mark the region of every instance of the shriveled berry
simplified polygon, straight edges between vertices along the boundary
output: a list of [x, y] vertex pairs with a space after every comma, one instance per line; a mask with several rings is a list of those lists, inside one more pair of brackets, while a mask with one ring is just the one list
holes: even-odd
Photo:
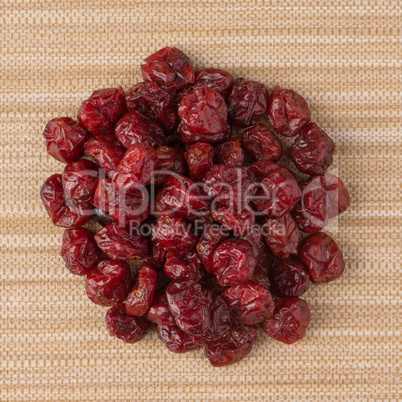
[[247, 166], [247, 171], [254, 177], [256, 181], [260, 182], [266, 175], [272, 171], [282, 167], [282, 166], [272, 161], [268, 160], [259, 160]]
[[98, 223], [103, 227], [109, 224], [109, 223], [113, 223], [116, 222], [114, 218], [110, 216], [108, 212], [98, 208], [93, 208], [91, 212], [91, 217]]
[[91, 301], [97, 304], [105, 306], [111, 306], [125, 300], [128, 294], [131, 284], [131, 274], [129, 266], [125, 262], [109, 260], [105, 260], [98, 263], [97, 267], [88, 272], [86, 279], [86, 292]]
[[80, 159], [84, 151], [84, 144], [90, 135], [81, 124], [74, 120], [68, 117], [61, 117], [59, 118], [55, 118], [48, 122], [44, 130], [43, 135], [46, 141], [47, 152], [56, 159], [64, 163], [72, 162]]
[[109, 309], [106, 314], [105, 321], [110, 335], [122, 340], [127, 343], [135, 343], [141, 340], [145, 336], [152, 326], [151, 322], [142, 317], [134, 317], [127, 314], [125, 310], [125, 305], [122, 303], [118, 303]]
[[234, 81], [232, 90], [227, 100], [228, 104], [228, 114], [231, 124], [237, 127], [247, 127], [256, 124], [263, 116], [266, 112], [269, 98], [269, 92], [263, 84], [253, 81], [248, 81], [240, 78]]
[[205, 143], [200, 142], [189, 146], [184, 154], [189, 170], [190, 178], [195, 181], [201, 181], [205, 174], [213, 165], [214, 153], [214, 149], [212, 145]]
[[272, 317], [264, 321], [262, 327], [265, 332], [275, 340], [289, 344], [296, 342], [303, 337], [310, 322], [310, 310], [307, 302], [297, 297], [289, 297], [275, 300], [275, 309]]
[[308, 272], [298, 257], [293, 255], [285, 259], [277, 258], [274, 265], [270, 270], [270, 277], [271, 291], [275, 296], [282, 297], [300, 296], [308, 290], [310, 283]]
[[174, 325], [168, 326], [160, 325], [156, 325], [156, 332], [159, 337], [170, 351], [176, 353], [185, 353], [192, 350], [198, 349], [202, 347], [203, 343], [202, 339], [199, 337], [185, 332], [181, 330], [178, 326]]
[[180, 141], [175, 141], [177, 142], [170, 143], [169, 146], [174, 149], [175, 153], [175, 160], [173, 170], [173, 172], [177, 173], [184, 176], [188, 176], [189, 172], [186, 160], [184, 155], [185, 149], [183, 145]]
[[171, 314], [166, 294], [166, 293], [163, 289], [163, 292], [156, 295], [155, 296], [149, 309], [145, 315], [147, 319], [154, 323], [158, 325], [166, 326], [175, 325], [175, 317]]
[[277, 133], [289, 137], [295, 136], [303, 130], [308, 124], [310, 120], [310, 112], [307, 103], [303, 97], [292, 90], [283, 89], [278, 86], [275, 86], [272, 92], [268, 105], [268, 117], [271, 124]]
[[253, 325], [247, 325], [238, 323], [234, 323], [226, 334], [221, 339], [206, 342], [204, 353], [212, 365], [218, 367], [232, 364], [238, 362], [248, 355], [251, 350], [253, 345], [257, 338], [257, 328]]
[[261, 160], [268, 160], [277, 161], [281, 158], [283, 149], [282, 144], [278, 138], [264, 125], [260, 123], [244, 131], [242, 135], [242, 144], [245, 149], [249, 152], [254, 159]]
[[216, 91], [225, 99], [230, 93], [232, 89], [233, 85], [233, 78], [231, 74], [226, 71], [214, 68], [205, 68], [196, 72], [195, 77], [195, 86], [206, 86]]
[[200, 282], [205, 273], [201, 260], [195, 250], [184, 256], [171, 251], [166, 254], [166, 260], [164, 266], [164, 270], [168, 278], [172, 280], [181, 279], [191, 279], [196, 282]]
[[242, 166], [244, 159], [244, 153], [243, 149], [241, 145], [240, 139], [236, 138], [230, 138], [226, 140], [216, 148], [215, 157], [217, 163], [225, 165], [234, 166]]
[[193, 144], [201, 142], [212, 144], [216, 144], [221, 142], [225, 140], [230, 137], [232, 130], [228, 124], [224, 131], [216, 134], [209, 134], [197, 133], [191, 132], [187, 126], [182, 122], [179, 127], [179, 131], [181, 139], [184, 144]]
[[108, 134], [113, 134], [115, 125], [119, 119], [126, 112], [126, 103], [123, 89], [120, 87], [118, 88], [110, 88], [94, 91], [88, 99], [84, 100], [78, 112], [78, 119], [83, 126], [94, 136], [98, 136]]
[[300, 258], [304, 265], [306, 266], [311, 278], [314, 283], [324, 283], [329, 282], [341, 276], [344, 271], [345, 265], [342, 252], [334, 240], [328, 234], [321, 232], [310, 235], [303, 240], [300, 246], [299, 253]]
[[146, 260], [158, 271], [162, 269], [163, 269], [166, 256], [167, 252], [165, 251], [156, 237], [155, 238], [151, 238], [150, 243], [150, 252], [149, 256]]
[[257, 266], [251, 278], [252, 281], [257, 283], [263, 286], [267, 289], [270, 290], [271, 286], [269, 279], [265, 270], [261, 269], [258, 267]]
[[148, 239], [143, 236], [136, 231], [129, 233], [125, 228], [120, 227], [118, 223], [111, 223], [106, 226], [95, 234], [95, 240], [97, 243], [99, 248], [112, 259], [122, 261], [132, 259], [141, 259], [147, 257], [148, 253]]
[[153, 176], [152, 183], [158, 185], [162, 184], [168, 174], [173, 171], [175, 166], [176, 160], [176, 153], [174, 149], [166, 145], [156, 148], [156, 159], [155, 170]]
[[255, 282], [249, 281], [236, 286], [232, 286], [225, 290], [222, 295], [229, 309], [231, 317], [235, 322], [251, 325], [258, 323], [272, 316], [274, 309], [274, 302], [268, 289], [264, 286]]
[[143, 316], [151, 306], [157, 285], [157, 274], [150, 264], [143, 262], [140, 268], [135, 282], [126, 299], [126, 313], [133, 316]]
[[63, 235], [62, 242], [61, 255], [69, 271], [77, 275], [86, 275], [100, 259], [100, 250], [97, 246], [92, 232], [85, 228], [73, 228], [65, 230]]
[[251, 208], [243, 208], [241, 209], [228, 206], [218, 203], [216, 203], [211, 211], [211, 215], [215, 221], [221, 223], [226, 229], [231, 230], [238, 234], [244, 235], [249, 232], [255, 223], [255, 214]]

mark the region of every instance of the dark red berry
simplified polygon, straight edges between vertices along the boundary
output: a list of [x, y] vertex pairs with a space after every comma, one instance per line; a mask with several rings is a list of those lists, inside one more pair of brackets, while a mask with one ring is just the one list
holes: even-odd
[[217, 163], [225, 165], [234, 166], [242, 166], [244, 159], [244, 152], [242, 146], [241, 148], [241, 143], [240, 139], [236, 138], [229, 138], [217, 147], [215, 151], [215, 159]]
[[93, 208], [91, 212], [91, 217], [98, 223], [103, 227], [109, 224], [110, 223], [112, 223], [117, 222], [112, 218], [108, 212], [98, 208]]
[[201, 142], [213, 144], [219, 143], [225, 140], [230, 137], [232, 129], [228, 124], [224, 131], [216, 134], [211, 134], [195, 133], [191, 132], [187, 126], [182, 122], [179, 127], [179, 131], [181, 139], [184, 144], [193, 144]]
[[156, 332], [159, 337], [170, 351], [176, 353], [185, 353], [189, 351], [201, 348], [203, 344], [203, 342], [201, 338], [197, 336], [183, 332], [179, 327], [175, 325], [168, 326], [160, 325], [156, 325]]
[[282, 166], [272, 161], [268, 160], [260, 160], [255, 162], [248, 166], [247, 167], [247, 171], [254, 177], [257, 182], [259, 182], [267, 175], [272, 171], [282, 167]]
[[233, 230], [236, 234], [244, 235], [249, 232], [255, 223], [255, 214], [251, 208], [242, 208], [242, 209], [230, 207], [220, 203], [216, 203], [211, 211], [211, 215], [215, 221], [221, 223], [225, 228], [229, 230]]
[[166, 256], [167, 253], [161, 245], [157, 238], [155, 237], [156, 238], [151, 238], [150, 243], [150, 252], [149, 256], [146, 260], [158, 271], [162, 269], [163, 269]]
[[174, 149], [166, 145], [156, 148], [156, 161], [154, 174], [152, 183], [158, 185], [163, 184], [164, 181], [167, 175], [169, 175], [174, 169], [176, 161], [176, 153]]
[[175, 153], [175, 160], [173, 170], [173, 172], [177, 173], [184, 176], [188, 176], [189, 172], [187, 164], [184, 153], [185, 149], [183, 145], [180, 141], [175, 141], [177, 142], [170, 143], [169, 146], [174, 149]]
[[166, 260], [164, 266], [164, 270], [168, 278], [172, 280], [181, 279], [191, 279], [196, 282], [200, 282], [205, 273], [201, 260], [195, 250], [184, 256], [171, 251], [166, 254]]
[[233, 78], [231, 74], [226, 71], [214, 68], [205, 68], [207, 69], [198, 70], [195, 75], [195, 86], [206, 86], [216, 91], [225, 99], [230, 93], [232, 89], [233, 83]]
[[205, 143], [197, 143], [189, 146], [184, 154], [189, 170], [190, 178], [195, 181], [201, 181], [205, 174], [213, 165], [214, 153], [214, 149], [212, 145]]
[[167, 326], [175, 325], [175, 317], [171, 314], [166, 294], [166, 293], [163, 289], [163, 292], [155, 296], [149, 309], [146, 313], [146, 318], [152, 322], [158, 325]]

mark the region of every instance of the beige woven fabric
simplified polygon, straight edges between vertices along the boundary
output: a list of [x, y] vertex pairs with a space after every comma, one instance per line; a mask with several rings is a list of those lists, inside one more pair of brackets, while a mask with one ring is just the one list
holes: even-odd
[[[155, 1], [1, 0], [0, 5], [0, 283], [0, 401], [287, 401], [401, 401], [401, 337], [402, 195], [401, 2], [397, 0], [301, 1]], [[81, 101], [97, 88], [121, 85], [126, 89], [140, 80], [140, 60], [165, 45], [175, 45], [189, 55], [198, 66], [215, 66], [264, 83], [270, 88], [275, 84], [295, 89], [308, 99], [313, 118], [336, 142], [337, 154], [334, 166], [350, 190], [353, 204], [329, 230], [343, 248], [347, 263], [345, 275], [331, 284], [312, 287], [305, 296], [312, 308], [312, 321], [305, 339], [292, 346], [282, 345], [261, 334], [249, 357], [237, 365], [223, 368], [212, 368], [200, 351], [181, 355], [171, 354], [153, 334], [134, 346], [109, 338], [104, 323], [105, 309], [92, 304], [86, 297], [82, 279], [67, 273], [58, 254], [63, 230], [52, 225], [38, 198], [41, 182], [64, 167], [46, 154], [41, 134], [47, 120], [60, 115], [74, 116]]]

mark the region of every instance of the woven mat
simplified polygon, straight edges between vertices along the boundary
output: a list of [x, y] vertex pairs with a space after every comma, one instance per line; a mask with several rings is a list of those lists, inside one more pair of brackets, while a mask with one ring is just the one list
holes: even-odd
[[[0, 318], [0, 400], [5, 401], [263, 401], [401, 400], [401, 359], [402, 174], [401, 27], [402, 9], [400, 1], [297, 1], [232, 1], [100, 1], [4, 0], [0, 2]], [[82, 278], [72, 276], [64, 269], [59, 253], [62, 229], [53, 227], [38, 198], [40, 184], [52, 173], [62, 171], [63, 166], [47, 155], [41, 135], [46, 121], [61, 114], [74, 117], [81, 101], [97, 88], [121, 85], [126, 89], [141, 79], [139, 65], [144, 57], [167, 45], [175, 45], [189, 55], [197, 66], [215, 66], [264, 83], [270, 88], [275, 84], [295, 89], [307, 98], [314, 121], [324, 128], [338, 145], [334, 167], [351, 191], [352, 207], [329, 230], [343, 248], [347, 263], [345, 275], [331, 284], [312, 287], [305, 296], [312, 308], [312, 321], [305, 339], [290, 347], [261, 336], [248, 358], [238, 364], [223, 368], [212, 368], [200, 351], [181, 355], [170, 354], [153, 333], [137, 345], [127, 345], [108, 336], [104, 323], [105, 309], [92, 304], [86, 297]]]

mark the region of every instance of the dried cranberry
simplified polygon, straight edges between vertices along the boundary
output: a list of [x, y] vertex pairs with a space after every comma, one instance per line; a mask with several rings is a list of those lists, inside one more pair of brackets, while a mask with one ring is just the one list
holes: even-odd
[[125, 310], [125, 305], [120, 302], [109, 309], [106, 314], [105, 321], [110, 335], [122, 340], [127, 343], [135, 343], [141, 340], [145, 336], [152, 326], [151, 322], [142, 317], [134, 317], [127, 314]]
[[211, 324], [211, 316], [210, 312], [211, 304], [209, 299], [202, 289], [200, 284], [198, 284], [191, 280], [177, 280], [172, 282], [167, 286], [166, 291], [170, 310], [175, 317], [177, 325], [184, 331], [193, 335], [202, 336], [207, 331]]
[[97, 163], [98, 163], [108, 176], [112, 178], [115, 173], [117, 167], [124, 155], [127, 150], [116, 140], [114, 136], [108, 135], [103, 135], [105, 136], [92, 138], [85, 143], [85, 154], [93, 157]]
[[103, 227], [109, 224], [110, 223], [114, 223], [116, 222], [114, 218], [110, 216], [108, 212], [98, 208], [93, 208], [91, 215], [92, 218]]
[[236, 138], [230, 138], [226, 140], [216, 148], [215, 157], [217, 163], [225, 165], [234, 166], [242, 166], [244, 159], [244, 153], [243, 149], [241, 145], [240, 139]]
[[166, 216], [170, 215], [174, 215], [174, 211], [172, 210], [164, 203], [162, 190], [161, 190], [156, 193], [156, 194], [154, 198], [153, 205], [152, 214], [157, 217], [161, 215], [165, 215]]
[[106, 226], [95, 234], [95, 240], [102, 251], [114, 260], [118, 260], [122, 261], [132, 259], [139, 259], [147, 257], [148, 253], [148, 239], [144, 237], [136, 231], [130, 234], [125, 228], [120, 227], [118, 223], [111, 223]]
[[169, 93], [153, 82], [142, 82], [137, 84], [129, 90], [126, 96], [127, 108], [130, 112], [136, 110], [138, 111], [152, 120], [156, 120], [169, 132], [173, 130], [176, 124], [176, 112], [173, 99]]
[[150, 264], [143, 262], [140, 268], [134, 285], [127, 297], [126, 302], [126, 313], [133, 316], [143, 316], [151, 306], [157, 285], [157, 274]]
[[48, 122], [44, 130], [43, 135], [46, 141], [47, 152], [56, 159], [64, 163], [72, 162], [78, 160], [83, 155], [84, 149], [84, 144], [87, 139], [89, 134], [81, 124], [74, 120], [68, 117], [61, 117], [59, 118], [55, 118]]
[[205, 274], [202, 264], [201, 260], [195, 251], [191, 251], [190, 253], [185, 256], [176, 253], [172, 251], [167, 253], [165, 262], [164, 267], [165, 272], [168, 278], [172, 280], [181, 279], [191, 279], [195, 281], [195, 282], [199, 282]]
[[255, 282], [248, 281], [244, 283], [236, 286], [231, 286], [223, 292], [222, 296], [229, 308], [231, 318], [236, 322], [250, 325], [258, 323], [272, 316], [274, 309], [274, 303], [271, 295], [268, 289], [264, 286]]
[[108, 134], [113, 134], [115, 125], [119, 119], [126, 111], [126, 103], [123, 89], [120, 87], [118, 88], [111, 88], [98, 90], [92, 93], [92, 94], [88, 99], [84, 100], [78, 112], [78, 120], [92, 135], [97, 136]]
[[178, 326], [174, 325], [167, 326], [161, 325], [156, 325], [156, 332], [159, 337], [170, 351], [176, 353], [185, 353], [189, 351], [201, 348], [203, 344], [203, 342], [201, 338], [197, 336], [183, 332]]
[[300, 296], [308, 290], [310, 283], [309, 276], [304, 266], [297, 256], [293, 256], [283, 259], [278, 258], [273, 266], [270, 270], [270, 277], [271, 291], [275, 296], [282, 297]]
[[99, 263], [96, 268], [88, 272], [86, 279], [86, 291], [89, 298], [96, 304], [107, 306], [111, 306], [125, 300], [128, 294], [131, 284], [131, 274], [129, 266], [125, 262], [109, 260], [104, 260]]
[[270, 290], [271, 288], [271, 284], [268, 277], [266, 271], [258, 267], [257, 266], [251, 278], [252, 281], [257, 283], [265, 287], [266, 289]]
[[272, 171], [282, 167], [282, 166], [272, 161], [266, 160], [259, 160], [247, 166], [247, 171], [254, 177], [256, 181], [260, 182], [266, 175]]
[[297, 297], [289, 297], [275, 300], [275, 309], [272, 317], [263, 322], [263, 330], [269, 335], [276, 340], [289, 344], [296, 342], [303, 337], [310, 322], [310, 310], [307, 302]]
[[167, 175], [174, 170], [175, 165], [176, 161], [176, 153], [174, 149], [168, 146], [164, 145], [156, 149], [156, 163], [152, 183], [158, 185], [162, 184]]
[[146, 313], [146, 318], [152, 322], [158, 325], [166, 326], [175, 325], [175, 317], [171, 314], [165, 290], [163, 292], [155, 296], [149, 309]]
[[174, 149], [175, 153], [175, 160], [173, 170], [173, 172], [177, 173], [184, 176], [188, 176], [189, 172], [187, 164], [184, 153], [185, 149], [181, 142], [177, 141], [179, 142], [174, 142], [169, 145], [170, 147]]
[[166, 257], [167, 252], [164, 250], [157, 238], [151, 238], [150, 243], [150, 254], [147, 260], [157, 271], [163, 268]]
[[84, 228], [73, 228], [65, 230], [63, 235], [62, 242], [61, 255], [67, 267], [73, 274], [80, 275], [86, 275], [94, 266], [99, 261], [100, 255], [100, 251], [94, 239], [93, 233], [89, 230]]
[[179, 116], [189, 130], [194, 133], [205, 134], [216, 134], [223, 133], [227, 127], [227, 106], [224, 100], [220, 94], [214, 90], [205, 86], [203, 87], [196, 87], [190, 92], [182, 98], [178, 111]]
[[285, 258], [292, 254], [297, 254], [297, 250], [300, 234], [296, 223], [290, 214], [285, 214], [280, 217], [273, 219], [265, 219], [262, 228], [265, 242], [273, 254], [281, 258]]
[[144, 81], [150, 81], [157, 84], [173, 95], [179, 90], [194, 82], [195, 76], [193, 67], [188, 57], [175, 47], [165, 47], [145, 59], [144, 63], [141, 67], [142, 74]]
[[228, 104], [228, 114], [230, 122], [237, 127], [247, 127], [256, 124], [263, 116], [266, 113], [269, 97], [268, 91], [263, 84], [253, 81], [248, 81], [241, 78], [234, 81], [232, 90], [227, 100]]
[[226, 71], [214, 68], [205, 68], [207, 69], [198, 70], [195, 75], [195, 86], [206, 86], [216, 91], [225, 99], [230, 93], [232, 89], [233, 85], [233, 78], [231, 74]]
[[64, 195], [64, 191], [62, 183], [62, 175], [58, 174], [54, 174], [47, 179], [40, 190], [40, 195], [45, 209], [55, 225], [68, 228], [75, 227], [79, 227], [88, 222], [90, 218], [90, 209], [82, 208], [78, 205], [78, 201], [69, 199], [65, 200]]
[[214, 150], [213, 146], [209, 144], [205, 143], [197, 143], [189, 146], [184, 154], [186, 159], [189, 170], [190, 178], [195, 181], [200, 181], [204, 176], [207, 171], [213, 166]]
[[324, 174], [327, 169], [333, 162], [333, 154], [335, 151], [335, 145], [328, 135], [314, 123], [310, 123], [296, 139], [289, 151], [289, 154], [299, 171], [308, 174], [315, 175]]
[[244, 131], [242, 135], [242, 144], [247, 151], [251, 154], [254, 159], [261, 160], [268, 160], [277, 161], [281, 158], [283, 149], [280, 141], [264, 124], [258, 124]]
[[184, 144], [193, 144], [201, 142], [213, 144], [219, 143], [225, 140], [230, 137], [232, 131], [230, 126], [228, 125], [224, 131], [220, 133], [214, 134], [193, 133], [189, 129], [184, 123], [180, 123], [179, 130], [181, 139]]
[[252, 247], [246, 240], [234, 239], [230, 239], [222, 242], [215, 250], [213, 257], [213, 270], [222, 286], [231, 286], [240, 284], [250, 279], [255, 268], [256, 262]]
[[310, 120], [310, 112], [307, 103], [303, 97], [292, 90], [287, 90], [283, 89], [278, 86], [275, 86], [270, 97], [268, 105], [268, 117], [271, 124], [277, 133], [289, 137], [295, 136], [299, 133], [306, 127]]
[[257, 328], [253, 325], [247, 325], [238, 323], [234, 323], [226, 334], [221, 339], [206, 342], [204, 353], [212, 365], [217, 367], [232, 364], [241, 360], [248, 355], [251, 350], [253, 345], [257, 338]]
[[303, 240], [300, 246], [299, 252], [299, 256], [304, 265], [306, 266], [311, 278], [314, 283], [324, 283], [329, 282], [341, 276], [344, 271], [345, 265], [342, 252], [334, 240], [330, 236], [323, 232], [319, 232], [310, 235]]
[[244, 235], [250, 231], [255, 223], [255, 215], [252, 209], [246, 208], [242, 208], [242, 209], [230, 207], [220, 203], [216, 203], [211, 211], [211, 215], [215, 221], [220, 223], [229, 230], [233, 230], [234, 232], [239, 234]]

